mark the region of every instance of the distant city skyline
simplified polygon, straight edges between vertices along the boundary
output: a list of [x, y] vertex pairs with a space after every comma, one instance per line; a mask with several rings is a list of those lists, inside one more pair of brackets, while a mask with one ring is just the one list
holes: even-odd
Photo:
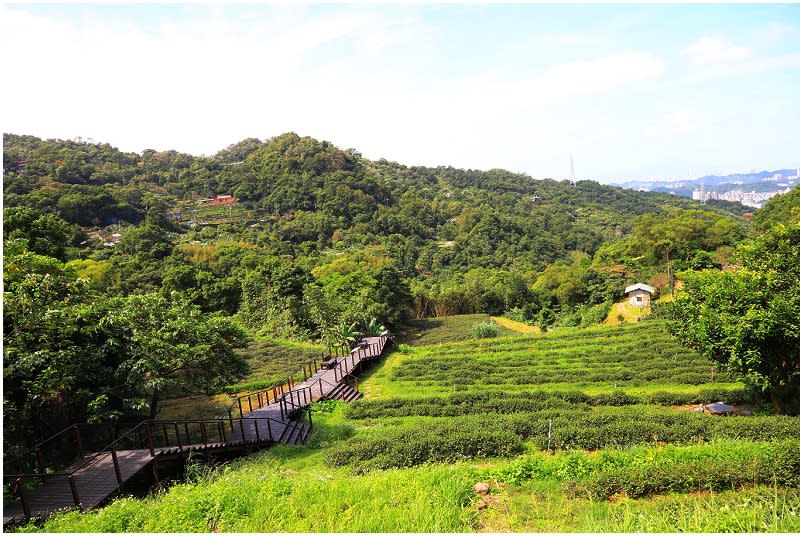
[[6, 52], [7, 79], [0, 89], [3, 131], [49, 138], [89, 138], [130, 151], [173, 149], [194, 154], [211, 154], [247, 137], [267, 138], [291, 131], [357, 150], [370, 159], [386, 158], [403, 164], [485, 169], [502, 168], [540, 178], [569, 179], [572, 154], [575, 178], [617, 183], [632, 180], [667, 180], [798, 167], [797, 133], [800, 116], [797, 82], [800, 78], [800, 4], [667, 5], [522, 5], [214, 4], [89, 4], [75, 5], [5, 4], [0, 7], [0, 44]]

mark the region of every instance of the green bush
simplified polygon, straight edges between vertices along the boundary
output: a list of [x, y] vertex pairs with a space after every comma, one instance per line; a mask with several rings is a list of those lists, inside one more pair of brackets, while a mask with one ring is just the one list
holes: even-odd
[[524, 309], [520, 307], [515, 307], [503, 314], [504, 317], [517, 322], [526, 323], [530, 320], [526, 315]]
[[473, 336], [478, 339], [493, 338], [497, 337], [499, 333], [499, 326], [495, 322], [489, 321], [491, 322], [482, 322], [473, 324], [472, 329]]
[[612, 307], [612, 302], [604, 302], [604, 303], [592, 306], [582, 311], [581, 316], [580, 325], [584, 327], [596, 324], [602, 324], [606, 319]]
[[521, 438], [515, 433], [495, 427], [476, 427], [465, 421], [451, 423], [439, 423], [413, 426], [406, 429], [353, 438], [347, 442], [335, 446], [326, 454], [326, 464], [335, 467], [352, 464], [363, 469], [383, 469], [414, 466], [429, 462], [450, 463], [466, 459], [500, 456], [512, 456], [520, 453], [523, 448]]
[[622, 493], [632, 498], [646, 497], [653, 494], [671, 492], [717, 491], [737, 488], [743, 485], [754, 485], [760, 483], [774, 483], [790, 487], [800, 485], [800, 442], [792, 440], [776, 443], [758, 451], [743, 449], [739, 451], [725, 452], [693, 459], [651, 460], [647, 463], [604, 469], [582, 478], [572, 478], [565, 483], [570, 494], [606, 499]]

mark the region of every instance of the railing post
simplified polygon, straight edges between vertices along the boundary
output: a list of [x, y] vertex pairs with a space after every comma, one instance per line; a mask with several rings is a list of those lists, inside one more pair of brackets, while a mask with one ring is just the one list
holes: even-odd
[[255, 432], [256, 438], [256, 442], [259, 443], [260, 443], [260, 437], [258, 425], [258, 419], [255, 419], [254, 422]]
[[153, 444], [151, 425], [150, 421], [146, 421], [146, 429], [148, 449], [149, 449], [151, 457], [155, 456]]
[[306, 373], [306, 367], [307, 366], [303, 365], [303, 371], [304, 381], [306, 381], [308, 377]]
[[46, 478], [45, 474], [46, 472], [45, 468], [43, 455], [41, 449], [42, 448], [36, 448], [37, 465], [40, 473], [41, 473], [41, 479], [44, 484]]
[[244, 419], [240, 417], [239, 421], [241, 434], [242, 434], [242, 444], [244, 445], [246, 442], [246, 437], [244, 423]]
[[251, 396], [252, 395], [248, 395], [248, 402], [249, 412], [252, 413], [253, 411]]
[[225, 432], [225, 428], [224, 424], [220, 423], [221, 424], [220, 428], [222, 439], [222, 441], [225, 445], [227, 451], [227, 437]]
[[267, 426], [270, 442], [274, 442], [273, 436], [272, 434], [271, 427], [269, 419], [267, 419]]
[[228, 415], [230, 427], [231, 431], [233, 431], [233, 423], [232, 416], [230, 410], [228, 410]]
[[76, 437], [76, 441], [79, 453], [82, 460], [85, 456], [82, 443], [79, 427], [77, 424], [74, 427]]
[[320, 377], [318, 384], [319, 382], [320, 398], [324, 397], [323, 396], [322, 385], [322, 380]]
[[260, 410], [263, 407], [262, 402], [262, 393], [259, 391], [257, 394], [258, 402], [258, 406]]
[[28, 497], [27, 492], [24, 485], [24, 479], [22, 476], [18, 476], [16, 480], [18, 494], [19, 494], [24, 513], [27, 519], [31, 519], [31, 514], [30, 505]]
[[243, 415], [243, 411], [242, 408], [241, 397], [240, 397], [238, 398], [237, 399], [238, 406], [240, 413], [240, 419]]
[[75, 480], [73, 475], [69, 475], [68, 479], [70, 486], [71, 492], [75, 506], [82, 509], [79, 497]]
[[117, 480], [120, 485], [124, 482], [123, 481], [120, 468], [116, 451], [113, 447], [111, 450], [111, 454], [114, 467]]
[[173, 425], [176, 436], [176, 440], [179, 448], [182, 449], [182, 442], [180, 437], [179, 428], [177, 422], [173, 421]]
[[284, 413], [284, 398], [281, 398], [279, 402], [280, 411], [281, 415], [281, 420], [283, 421], [285, 420]]
[[200, 427], [201, 435], [203, 442], [204, 445], [207, 445], [208, 441], [207, 440], [207, 435], [205, 422], [200, 422]]
[[191, 445], [192, 443], [187, 422], [184, 422], [184, 428], [186, 444]]
[[162, 424], [162, 428], [164, 439], [164, 447], [167, 448], [169, 443], [168, 438], [168, 433], [166, 428], [166, 424]]

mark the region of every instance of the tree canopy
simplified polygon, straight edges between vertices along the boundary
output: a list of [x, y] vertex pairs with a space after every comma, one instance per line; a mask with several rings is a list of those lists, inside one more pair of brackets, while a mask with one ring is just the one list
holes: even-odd
[[787, 226], [779, 224], [757, 238], [738, 247], [738, 267], [727, 271], [706, 270], [684, 274], [685, 286], [674, 305], [672, 331], [688, 344], [729, 370], [741, 375], [750, 385], [768, 394], [777, 409], [793, 414], [800, 414], [800, 223]]

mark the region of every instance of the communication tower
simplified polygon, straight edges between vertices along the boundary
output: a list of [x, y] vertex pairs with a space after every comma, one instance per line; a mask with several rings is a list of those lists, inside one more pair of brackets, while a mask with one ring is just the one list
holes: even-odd
[[574, 155], [570, 154], [570, 184], [572, 187], [576, 187], [576, 183], [574, 175], [574, 161], [573, 156]]

